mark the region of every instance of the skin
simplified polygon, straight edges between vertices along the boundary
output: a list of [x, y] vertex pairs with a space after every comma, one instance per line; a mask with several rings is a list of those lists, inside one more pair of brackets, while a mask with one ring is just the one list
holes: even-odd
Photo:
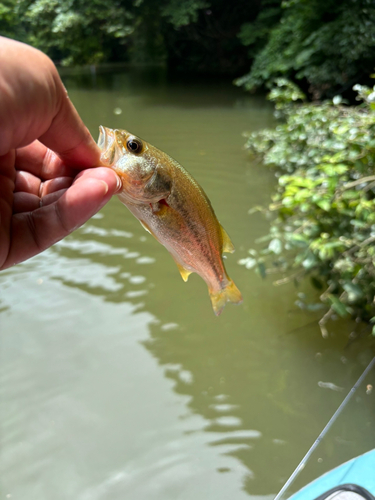
[[41, 252], [66, 236], [83, 224], [107, 203], [113, 194], [121, 190], [121, 181], [113, 170], [98, 166], [101, 152], [68, 97], [55, 66], [49, 58], [41, 52], [24, 44], [0, 37], [0, 271], [21, 262]]

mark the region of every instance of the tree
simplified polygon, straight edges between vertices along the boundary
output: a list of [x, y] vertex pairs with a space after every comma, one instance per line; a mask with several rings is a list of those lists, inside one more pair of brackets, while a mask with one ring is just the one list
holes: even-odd
[[245, 19], [254, 20], [262, 0], [251, 2], [243, 0], [230, 4], [224, 0], [115, 0], [107, 4], [101, 0], [3, 0], [0, 6], [2, 33], [28, 42], [44, 51], [56, 61], [71, 65], [78, 64], [91, 64], [106, 61], [130, 61], [138, 63], [158, 63], [167, 61], [170, 67], [192, 72], [226, 73], [235, 76], [246, 70], [247, 62], [247, 50], [237, 36]]
[[[339, 2], [335, 0], [286, 0], [282, 2], [283, 12], [279, 22], [274, 17], [275, 24], [266, 32], [267, 42], [261, 50], [256, 52], [250, 73], [237, 80], [237, 84], [243, 85], [247, 90], [272, 83], [277, 77], [284, 76], [299, 82], [315, 98], [330, 96], [350, 90], [355, 83], [366, 81], [374, 68], [375, 24], [375, 3], [371, 0], [343, 0]], [[243, 43], [248, 44], [254, 41], [246, 35], [251, 28], [244, 25], [241, 36]], [[256, 31], [259, 22], [272, 7], [267, 6], [266, 11], [261, 11], [253, 26]]]
[[65, 64], [97, 63], [107, 59], [111, 52], [111, 45], [114, 40], [121, 45], [133, 30], [132, 22], [133, 18], [131, 11], [127, 9], [121, 0], [115, 0], [108, 5], [100, 0], [20, 0], [16, 5], [15, 11], [23, 30], [26, 34], [26, 39], [30, 44], [39, 48], [50, 55], [54, 59]]

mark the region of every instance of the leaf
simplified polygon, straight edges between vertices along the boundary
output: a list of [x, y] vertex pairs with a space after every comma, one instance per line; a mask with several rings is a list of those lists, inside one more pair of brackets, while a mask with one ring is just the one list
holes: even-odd
[[362, 288], [358, 285], [351, 282], [347, 282], [343, 284], [344, 291], [345, 290], [348, 294], [348, 301], [351, 302], [355, 302], [358, 300], [363, 298], [364, 294]]
[[341, 104], [342, 100], [342, 96], [340, 95], [336, 95], [333, 99], [333, 103], [334, 105], [338, 105]]
[[257, 259], [250, 257], [246, 257], [248, 258], [240, 259], [238, 262], [238, 264], [243, 265], [248, 269], [254, 268], [257, 262]]
[[258, 265], [258, 271], [262, 278], [266, 278], [266, 268], [263, 262], [259, 262]]
[[312, 304], [307, 304], [306, 309], [309, 311], [313, 312], [321, 310], [324, 308], [324, 304], [320, 303], [314, 303]]
[[350, 221], [350, 224], [359, 228], [365, 228], [369, 225], [366, 222], [358, 220], [354, 220], [354, 219]]
[[332, 294], [328, 294], [328, 298], [331, 303], [331, 306], [334, 311], [342, 317], [346, 317], [348, 314], [347, 308], [346, 308], [345, 304], [342, 303], [338, 297]]
[[264, 208], [261, 206], [255, 206], [247, 211], [249, 215], [253, 215], [255, 213], [264, 211]]
[[328, 212], [329, 211], [331, 207], [331, 203], [327, 200], [321, 200], [317, 202], [317, 205], [323, 210]]
[[[311, 251], [306, 258], [302, 261], [302, 266], [306, 269], [311, 269], [316, 266], [318, 261], [316, 257]], [[317, 278], [312, 278], [310, 279], [314, 280]]]
[[359, 198], [360, 194], [360, 192], [359, 191], [351, 190], [345, 190], [343, 194], [340, 196], [345, 199], [352, 199]]
[[282, 251], [282, 245], [281, 241], [277, 238], [273, 238], [269, 244], [268, 249], [275, 254], [279, 255]]

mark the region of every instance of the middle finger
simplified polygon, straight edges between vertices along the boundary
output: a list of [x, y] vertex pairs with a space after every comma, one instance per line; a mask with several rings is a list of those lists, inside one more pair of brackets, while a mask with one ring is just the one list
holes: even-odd
[[43, 182], [39, 178], [28, 172], [22, 171], [16, 171], [15, 189], [14, 190], [15, 193], [22, 192], [31, 194], [42, 197], [48, 194], [70, 187], [73, 181], [72, 177], [59, 177]]
[[41, 179], [25, 171], [16, 171], [16, 175], [15, 182], [14, 192], [20, 192], [29, 193], [38, 196], [41, 184]]
[[16, 149], [16, 170], [26, 171], [43, 180], [52, 179], [59, 176], [74, 176], [77, 174], [77, 170], [67, 166], [64, 163], [58, 156], [37, 140], [34, 141], [34, 142], [22, 148]]

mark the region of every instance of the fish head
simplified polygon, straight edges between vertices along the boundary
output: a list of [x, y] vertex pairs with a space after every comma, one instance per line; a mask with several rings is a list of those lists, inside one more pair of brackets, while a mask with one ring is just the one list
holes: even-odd
[[101, 164], [114, 169], [121, 179], [123, 186], [123, 195], [133, 202], [142, 203], [152, 203], [161, 199], [170, 191], [170, 184], [163, 174], [160, 155], [163, 153], [136, 136], [125, 130], [115, 130], [100, 126], [100, 132], [98, 141], [98, 145], [102, 151], [101, 158]]

